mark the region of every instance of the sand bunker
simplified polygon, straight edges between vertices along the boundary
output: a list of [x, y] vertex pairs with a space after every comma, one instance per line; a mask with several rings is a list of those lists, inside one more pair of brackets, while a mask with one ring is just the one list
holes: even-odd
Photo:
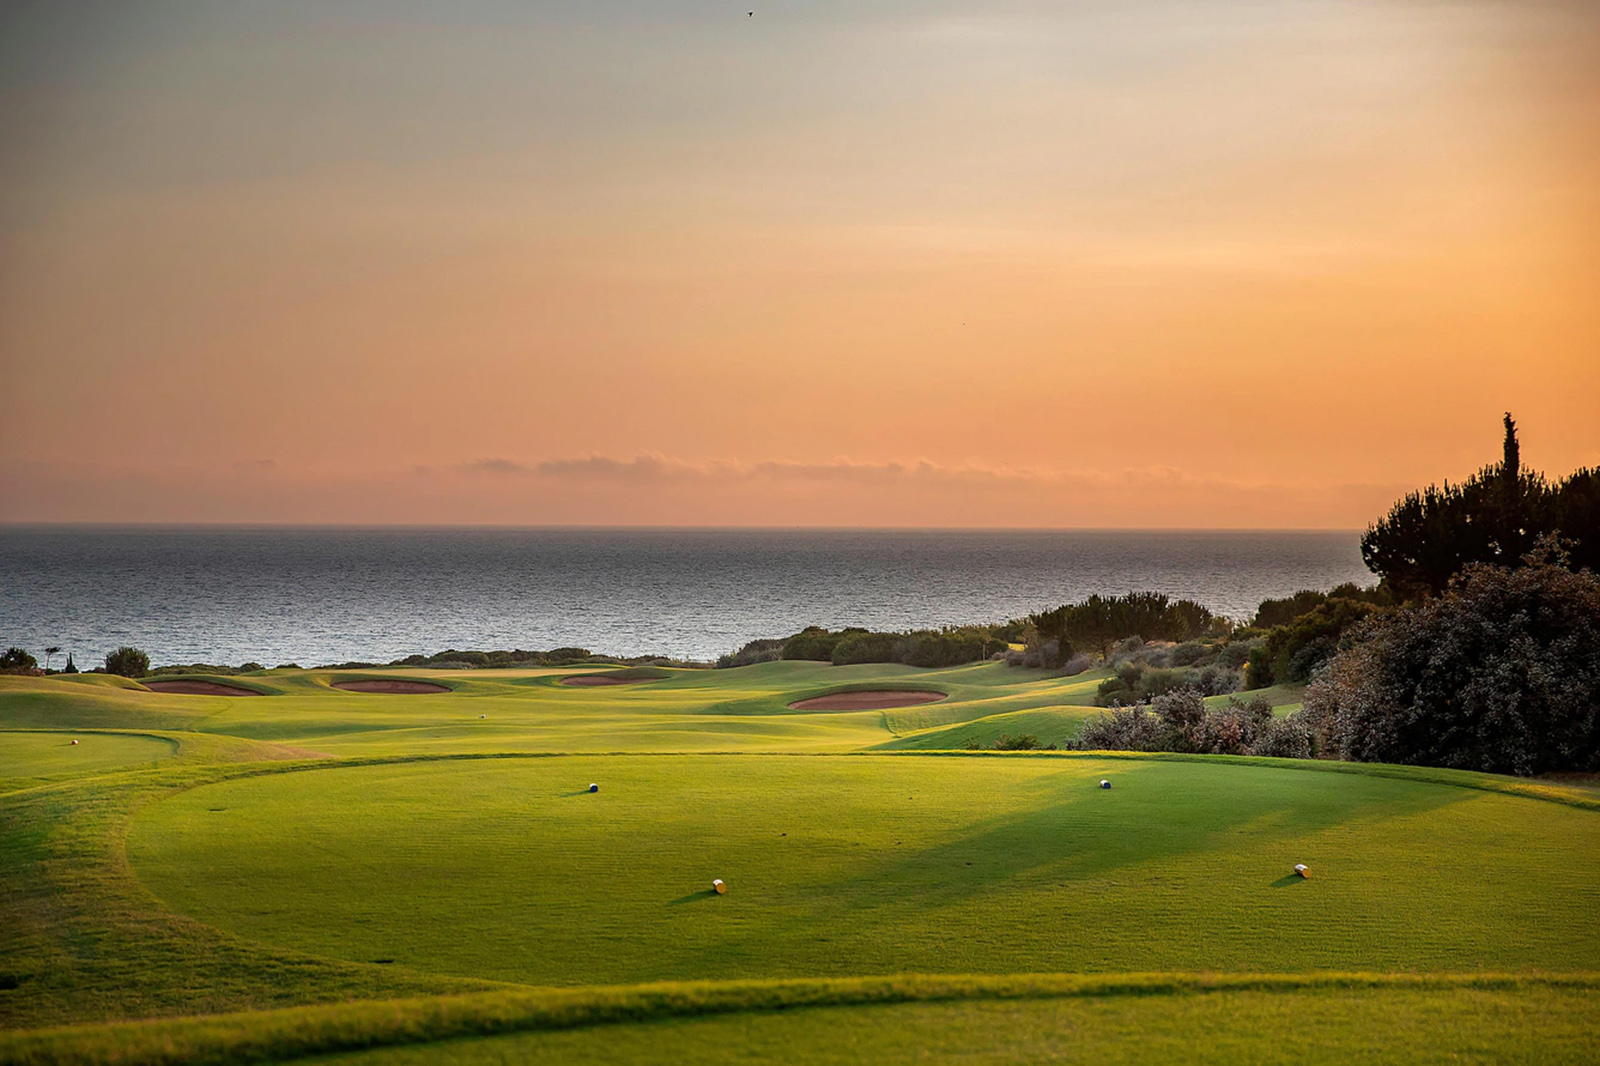
[[947, 694], [933, 691], [910, 691], [876, 690], [844, 692], [798, 701], [788, 705], [791, 709], [824, 711], [843, 710], [876, 710], [912, 706], [935, 702], [946, 698]]
[[390, 694], [432, 694], [447, 693], [451, 691], [447, 686], [423, 681], [395, 679], [364, 679], [338, 682], [333, 683], [331, 687], [350, 692]]
[[153, 680], [142, 681], [146, 688], [156, 692], [172, 694], [197, 694], [219, 696], [259, 696], [264, 694], [256, 691], [206, 680]]
[[592, 674], [565, 677], [561, 679], [560, 684], [578, 687], [590, 687], [635, 684], [661, 679], [650, 677], [618, 677], [605, 674]]

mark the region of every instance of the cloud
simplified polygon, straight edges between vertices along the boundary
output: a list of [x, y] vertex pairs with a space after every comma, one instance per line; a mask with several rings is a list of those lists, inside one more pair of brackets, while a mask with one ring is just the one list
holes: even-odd
[[531, 468], [523, 464], [501, 458], [488, 458], [463, 464], [463, 469], [476, 473], [499, 474], [525, 474], [530, 472]]
[[622, 484], [631, 486], [674, 485], [800, 484], [1012, 490], [1069, 489], [1147, 489], [1153, 491], [1178, 491], [1277, 492], [1292, 487], [1218, 475], [1200, 475], [1179, 466], [1159, 465], [1108, 470], [1058, 470], [978, 464], [945, 465], [930, 460], [871, 462], [841, 458], [821, 463], [774, 459], [746, 462], [719, 460], [692, 462], [655, 454], [642, 454], [623, 459], [600, 455], [529, 462], [494, 457], [461, 464], [458, 469], [470, 474], [509, 475], [551, 483]]

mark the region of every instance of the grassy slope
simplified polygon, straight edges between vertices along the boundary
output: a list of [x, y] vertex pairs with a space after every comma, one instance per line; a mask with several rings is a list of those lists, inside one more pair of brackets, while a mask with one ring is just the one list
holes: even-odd
[[[1419, 948], [1423, 966], [1597, 967], [1595, 901], [1586, 884], [1596, 867], [1594, 798], [1579, 788], [1513, 784], [1479, 775], [1344, 766], [1277, 774], [1341, 782], [1287, 798], [1254, 796], [1276, 772], [1254, 762], [1227, 772], [1258, 782], [1229, 789], [1203, 848], [1163, 823], [1193, 807], [1191, 789], [1174, 787], [1119, 835], [1079, 816], [1108, 806], [1063, 801], [1047, 781], [1105, 763], [1124, 813], [1142, 802], [1126, 785], [1196, 776], [1193, 760], [1084, 757], [1026, 771], [1027, 758], [884, 756], [851, 759], [657, 758], [569, 760], [561, 778], [607, 775], [602, 806], [656, 828], [685, 826], [744, 868], [717, 912], [701, 906], [693, 879], [674, 910], [705, 937], [663, 957], [690, 975], [705, 961], [746, 974], [785, 973], [767, 949], [798, 946], [799, 972], [860, 972], [836, 961], [859, 948], [878, 958], [976, 958], [995, 968], [1103, 951], [1106, 969], [1153, 947], [1136, 928], [1102, 938], [1110, 889], [1162, 916], [1156, 893], [1172, 888], [1170, 921], [1210, 967], [1214, 953], [1271, 946], [1250, 926], [1305, 890], [1359, 909], [1361, 891], [1376, 893], [1358, 928]], [[49, 743], [0, 746], [0, 779], [56, 782], [0, 794], [0, 1027], [249, 1008], [484, 987], [468, 978], [325, 957], [334, 946], [356, 959], [394, 955], [372, 930], [336, 931], [309, 953], [247, 941], [167, 911], [127, 869], [122, 840], [130, 818], [144, 807], [135, 842], [162, 818], [189, 819], [202, 848], [222, 812], [194, 810], [196, 798], [259, 784], [264, 802], [327, 792], [324, 783], [371, 773], [398, 783], [480, 779], [480, 785], [434, 791], [433, 817], [455, 802], [486, 848], [541, 850], [546, 831], [516, 832], [530, 811], [514, 787], [560, 759], [413, 765], [234, 780], [288, 767], [263, 762], [331, 752], [345, 757], [430, 757], [463, 751], [837, 751], [865, 748], [966, 722], [1006, 732], [1025, 714], [1075, 715], [1099, 677], [1053, 680], [991, 664], [946, 671], [776, 663], [738, 671], [680, 673], [665, 681], [605, 690], [556, 686], [557, 672], [372, 671], [378, 675], [436, 677], [457, 689], [447, 696], [369, 696], [328, 689], [329, 674], [273, 671], [250, 680], [275, 695], [252, 699], [158, 695], [109, 678], [0, 679], [0, 729], [61, 728], [178, 747], [157, 769], [122, 770], [101, 760], [121, 739], [70, 749], [81, 761], [63, 772]], [[555, 836], [577, 844], [531, 883], [548, 903], [569, 915], [600, 914], [580, 897], [595, 883], [591, 869], [563, 882], [559, 863], [605, 859], [549, 794], [534, 801]], [[801, 715], [786, 703], [840, 687], [939, 687], [950, 700], [904, 711]], [[627, 892], [681, 878], [706, 878], [690, 838], [640, 851], [643, 860], [605, 888], [633, 921], [650, 922], [649, 908], [627, 909]], [[1215, 890], [1247, 861], [1282, 870], [1281, 843], [1347, 857], [1307, 884], [1233, 896]], [[415, 917], [452, 920], [463, 894], [441, 894], [441, 868], [474, 856], [456, 849], [384, 878], [346, 863], [371, 894], [416, 881]], [[708, 793], [724, 835], [712, 839], [691, 817], [618, 790], [633, 772], [658, 791], [694, 791], [705, 778], [747, 781]], [[428, 834], [427, 820], [346, 807], [385, 838], [375, 869], [404, 856], [401, 826]], [[930, 819], [892, 810], [878, 774], [943, 795]], [[764, 870], [786, 863], [812, 890], [766, 896], [770, 913], [754, 913]], [[1312, 918], [1291, 931], [1325, 959], [1361, 957], [1360, 943], [1342, 946]], [[776, 851], [760, 820], [780, 816], [809, 822], [807, 848]], [[587, 969], [640, 965], [614, 938], [598, 937]], [[810, 766], [846, 776], [873, 767], [860, 782], [817, 794]], [[631, 1030], [616, 1029], [570, 1054], [628, 1045]], [[489, 879], [513, 907], [526, 906], [523, 883]], [[618, 848], [637, 848], [623, 819], [601, 827]], [[807, 923], [841, 939], [831, 947], [803, 940]], [[509, 971], [502, 960], [477, 958], [461, 972]], [[1122, 872], [1147, 877], [1145, 887], [1105, 884]], [[1507, 788], [1560, 801], [1542, 805], [1502, 795]], [[1046, 883], [1065, 865], [1079, 892]], [[165, 862], [181, 883], [186, 862], [169, 847]], [[1332, 1022], [1354, 1036], [1366, 1023], [1333, 1015]], [[558, 940], [595, 932], [545, 925]], [[906, 827], [916, 828], [916, 858], [906, 859]], [[1514, 1046], [1503, 1031], [1486, 1045], [1503, 1053]], [[1455, 1009], [1442, 1000], [1420, 1006], [1426, 1015]], [[492, 927], [502, 916], [468, 898]], [[789, 764], [797, 770], [764, 778], [760, 770]], [[1498, 926], [1488, 917], [1492, 898], [1503, 906]], [[0, 1062], [20, 1044], [0, 1038]], [[963, 848], [994, 860], [956, 858]]]

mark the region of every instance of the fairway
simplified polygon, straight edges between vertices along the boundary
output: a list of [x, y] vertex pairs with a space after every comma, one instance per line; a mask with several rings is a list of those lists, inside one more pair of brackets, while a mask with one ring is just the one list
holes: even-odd
[[[1413, 781], [1216, 761], [1152, 762], [1076, 757], [880, 757], [646, 756], [469, 760], [322, 770], [251, 778], [202, 787], [146, 809], [128, 836], [133, 870], [172, 908], [253, 940], [360, 961], [386, 961], [431, 972], [544, 985], [904, 972], [1445, 970], [1582, 970], [1600, 960], [1600, 892], [1592, 876], [1600, 850], [1600, 816], [1557, 804]], [[714, 876], [730, 885], [726, 898], [707, 891]], [[1297, 861], [1312, 867], [1310, 881], [1289, 876]]]
[[[1104, 671], [1062, 679], [996, 662], [944, 669], [773, 662], [739, 669], [619, 673], [625, 684], [564, 684], [572, 670], [269, 670], [241, 679], [266, 699], [211, 694], [203, 674], [169, 694], [107, 675], [0, 680], [0, 1028], [0, 1063], [231, 1061], [265, 1047], [282, 1060], [369, 1047], [351, 1062], [764, 1060], [911, 1061], [918, 1055], [990, 1061], [1585, 1061], [1593, 1058], [1600, 927], [1600, 806], [1587, 782], [1528, 781], [1411, 768], [1201, 756], [960, 750], [1026, 734], [1060, 744], [1077, 735]], [[51, 1034], [41, 1026], [107, 1022]]]

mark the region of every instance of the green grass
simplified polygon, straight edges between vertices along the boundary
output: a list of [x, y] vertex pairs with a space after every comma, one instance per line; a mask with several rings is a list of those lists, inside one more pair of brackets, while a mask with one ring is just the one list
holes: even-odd
[[1358, 974], [1220, 976], [1135, 973], [1106, 978], [1059, 975], [899, 977], [828, 980], [669, 983], [570, 990], [522, 990], [326, 1005], [182, 1019], [60, 1028], [0, 1037], [0, 1062], [34, 1065], [280, 1062], [349, 1049], [369, 1049], [343, 1061], [498, 1062], [572, 1058], [578, 1061], [720, 1061], [745, 1056], [856, 1061], [954, 1056], [1013, 1062], [1101, 1052], [1144, 1053], [1165, 1061], [1189, 1061], [1210, 1051], [1209, 1061], [1289, 1061], [1302, 1050], [1330, 1061], [1342, 1056], [1453, 1061], [1490, 1054], [1493, 1061], [1578, 1061], [1596, 1044], [1595, 1006], [1600, 977], [1417, 976]]
[[1589, 1064], [1600, 1058], [1594, 993], [1574, 990], [1385, 990], [1252, 992], [926, 1003], [754, 1012], [565, 1031], [540, 1031], [336, 1055], [319, 1061], [350, 1066], [533, 1063], [596, 1064], [684, 1062], [922, 1063], [936, 1061], [1031, 1064], [1045, 1061], [1093, 1064], [1202, 1063], [1347, 1064], [1351, 1062]]
[[[1198, 1048], [1223, 1059], [1349, 1057], [1592, 1059], [1600, 950], [1600, 795], [1590, 782], [1538, 782], [1415, 768], [1116, 753], [980, 755], [944, 750], [1024, 732], [1060, 742], [1077, 729], [1103, 673], [1062, 680], [994, 663], [942, 670], [775, 662], [733, 671], [666, 671], [665, 678], [606, 689], [558, 685], [571, 670], [270, 671], [250, 678], [263, 698], [163, 695], [110, 677], [0, 678], [0, 1030], [0, 1061], [230, 1061], [374, 1046], [473, 1037], [416, 1048], [412, 1062], [767, 1057], [896, 1061], [915, 1053], [1000, 1062], [1063, 1056], [1181, 1058]], [[795, 713], [788, 703], [833, 690], [926, 687], [949, 693], [940, 703], [885, 712]], [[421, 677], [452, 686], [439, 695], [355, 695], [328, 686], [351, 676]], [[1129, 976], [1152, 970], [1210, 973], [1181, 979]], [[1307, 882], [1287, 876], [1294, 861], [1312, 866]], [[1268, 694], [1292, 706], [1298, 689]]]
[[[1408, 780], [1256, 766], [1238, 760], [1142, 761], [1071, 757], [620, 756], [430, 762], [251, 777], [197, 788], [149, 808], [134, 822], [127, 848], [136, 873], [171, 908], [252, 940], [361, 962], [384, 958], [417, 970], [543, 985], [868, 973], [1189, 970], [1578, 970], [1600, 959], [1599, 817], [1586, 810]], [[1310, 881], [1288, 876], [1296, 861], [1313, 867]], [[713, 876], [730, 884], [726, 898], [708, 892]]]
[[153, 766], [176, 755], [178, 743], [158, 736], [109, 734], [62, 730], [29, 732], [0, 731], [0, 792], [57, 779], [91, 775], [110, 770], [136, 766]]

